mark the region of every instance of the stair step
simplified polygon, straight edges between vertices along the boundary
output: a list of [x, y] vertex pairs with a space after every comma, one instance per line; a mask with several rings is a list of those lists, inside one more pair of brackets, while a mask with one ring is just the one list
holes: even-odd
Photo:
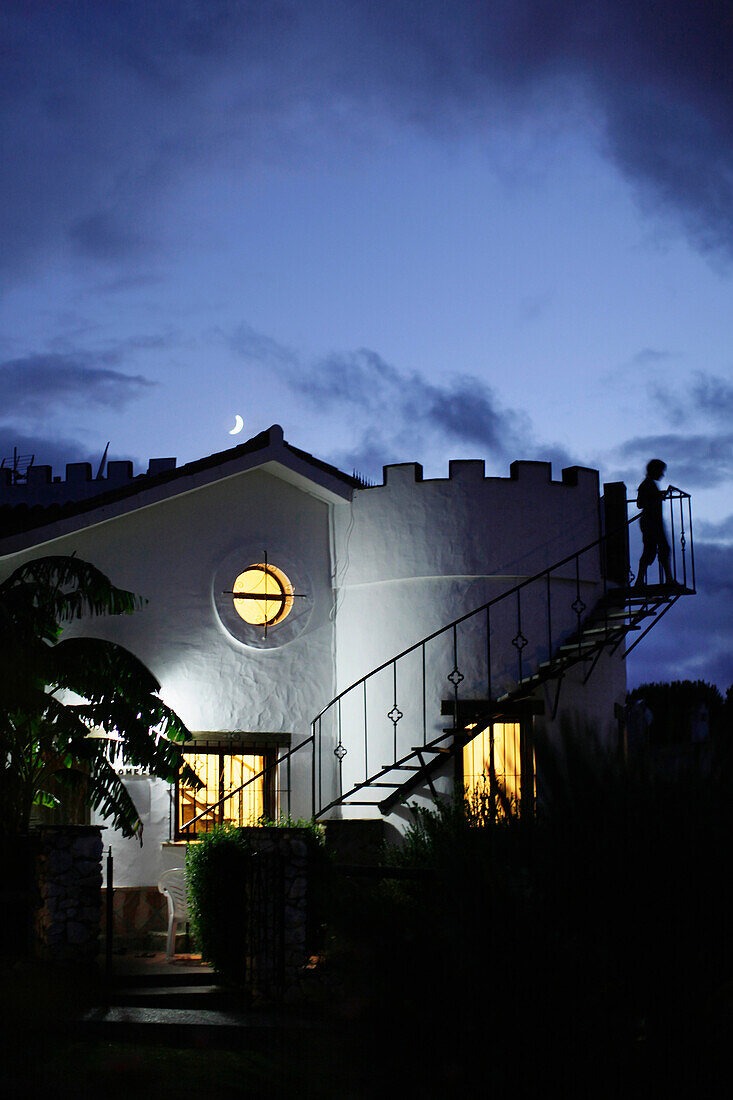
[[[416, 753], [428, 752], [440, 755], [451, 755], [451, 749], [444, 747], [417, 746], [412, 748], [412, 751]], [[451, 731], [454, 727], [450, 727]]]
[[583, 636], [594, 634], [604, 634], [607, 630], [610, 632], [620, 632], [622, 627], [627, 631], [637, 630], [641, 629], [639, 626], [625, 623], [612, 624], [609, 622], [606, 626], [601, 619], [597, 625], [590, 625], [583, 630]]
[[72, 1015], [69, 1021], [70, 1035], [76, 1042], [80, 1035], [115, 1042], [145, 1043], [190, 1049], [220, 1047], [261, 1052], [264, 1048], [275, 1053], [281, 1051], [285, 1035], [316, 1033], [323, 1025], [312, 1016], [301, 1013], [291, 1016], [260, 1009], [254, 1011], [245, 1007], [233, 1007], [227, 1010], [128, 1006], [111, 1006], [84, 1011], [80, 1016]]
[[382, 771], [386, 772], [389, 771], [420, 771], [423, 769], [419, 766], [394, 763], [390, 765], [382, 765]]
[[128, 987], [114, 991], [111, 998], [114, 1005], [144, 1008], [195, 1009], [219, 1009], [228, 1007], [233, 999], [231, 994], [215, 985], [183, 985], [175, 987], [162, 985], [154, 986]]
[[657, 604], [667, 602], [670, 597], [674, 593], [668, 592], [663, 593], [651, 593], [629, 596], [624, 603], [628, 606], [636, 604], [640, 605], [649, 604]]

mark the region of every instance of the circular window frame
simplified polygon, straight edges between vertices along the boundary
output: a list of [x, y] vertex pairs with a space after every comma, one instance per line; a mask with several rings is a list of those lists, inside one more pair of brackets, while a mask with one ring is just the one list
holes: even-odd
[[[256, 542], [252, 540], [240, 545], [225, 556], [216, 568], [212, 580], [211, 597], [218, 622], [230, 639], [252, 649], [263, 650], [275, 649], [290, 642], [306, 630], [313, 610], [312, 587], [310, 577], [301, 565], [264, 537]], [[248, 623], [238, 613], [231, 593], [238, 577], [252, 567], [265, 567], [263, 548], [267, 548], [267, 569], [281, 574], [289, 583], [294, 597], [289, 612], [266, 626]]]
[[[232, 596], [236, 613], [247, 624], [269, 629], [285, 620], [292, 610], [294, 603], [294, 590], [289, 578], [282, 570], [268, 562], [257, 562], [249, 565], [238, 575], [233, 583], [233, 593], [244, 593], [248, 587], [253, 593], [246, 598]], [[255, 598], [258, 590], [250, 575], [260, 574], [265, 583], [265, 593], [259, 598]], [[273, 593], [268, 590], [267, 580], [273, 580], [278, 591]], [[268, 604], [276, 605], [273, 614], [269, 615]], [[247, 617], [248, 610], [253, 617]]]

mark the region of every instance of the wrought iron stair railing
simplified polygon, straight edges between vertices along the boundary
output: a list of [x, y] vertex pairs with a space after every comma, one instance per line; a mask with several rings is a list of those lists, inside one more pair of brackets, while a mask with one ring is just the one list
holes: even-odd
[[[467, 698], [486, 705], [474, 719], [477, 729], [513, 701], [530, 695], [537, 687], [550, 680], [561, 681], [566, 671], [581, 662], [589, 665], [584, 679], [588, 681], [604, 651], [617, 652], [632, 632], [640, 635], [621, 652], [624, 658], [683, 594], [695, 593], [690, 495], [671, 486], [666, 497], [673, 540], [672, 568], [675, 586], [652, 585], [641, 588], [610, 584], [600, 562], [610, 542], [618, 542], [619, 530], [611, 531], [449, 623], [370, 671], [337, 695], [313, 720], [314, 816], [319, 818], [338, 806], [377, 807], [383, 813], [423, 782], [433, 791], [432, 776], [466, 741], [467, 733], [459, 718], [459, 703]], [[438, 715], [440, 700], [433, 689], [432, 706], [428, 704], [427, 669], [431, 663], [435, 680], [442, 680], [426, 655], [430, 646], [443, 646], [444, 672], [442, 684], [449, 684], [453, 700], [453, 722], [449, 729], [431, 727], [428, 714]], [[380, 676], [384, 704], [377, 720], [390, 735], [391, 758], [369, 766], [369, 745], [373, 742], [369, 693]], [[337, 789], [324, 798], [323, 759], [329, 740], [337, 761]], [[362, 773], [344, 782], [344, 762], [350, 750], [362, 746]], [[628, 531], [640, 519], [637, 513], [621, 530], [628, 540]], [[412, 660], [413, 676], [400, 672]], [[482, 654], [483, 669], [476, 669], [476, 654]], [[557, 591], [567, 589], [564, 609]], [[512, 654], [513, 669], [509, 667], [506, 654]]]
[[[415, 746], [393, 763], [384, 765], [370, 777], [354, 784], [350, 789], [343, 791], [319, 810], [315, 816], [321, 816], [337, 805], [376, 806], [382, 814], [386, 813], [418, 787], [427, 785], [435, 796], [433, 776], [469, 740], [505, 710], [508, 704], [529, 696], [536, 688], [549, 681], [560, 682], [566, 671], [582, 662], [591, 662], [583, 683], [590, 678], [602, 653], [610, 648], [613, 653], [623, 644], [629, 632], [642, 629], [638, 624], [639, 619], [649, 617], [652, 621], [644, 628], [644, 634], [665, 614], [682, 594], [691, 594], [691, 589], [674, 592], [661, 592], [644, 598], [635, 609], [632, 595], [628, 595], [629, 607], [612, 600], [610, 607], [624, 606], [623, 614], [606, 617], [609, 607], [609, 598], [601, 598], [589, 620], [594, 624], [601, 622], [602, 626], [592, 626], [587, 630], [583, 629], [559, 647], [552, 659], [541, 662], [536, 671], [524, 675], [511, 689], [479, 706], [467, 725], [455, 719], [452, 725], [431, 741]], [[390, 789], [388, 795], [370, 799], [356, 796], [382, 788]], [[636, 641], [624, 651], [623, 657], [634, 647]]]
[[[640, 517], [637, 513], [621, 528], [608, 533], [450, 622], [365, 674], [335, 696], [312, 720], [310, 735], [220, 801], [224, 802], [286, 763], [287, 814], [290, 810], [290, 771], [292, 758], [311, 747], [311, 813], [316, 820], [338, 806], [372, 807], [386, 813], [416, 786], [426, 784], [434, 794], [433, 774], [464, 745], [470, 731], [460, 719], [461, 703], [475, 703], [472, 721], [475, 727], [486, 724], [512, 702], [529, 696], [541, 685], [552, 680], [561, 681], [566, 671], [582, 662], [589, 665], [583, 681], [587, 683], [604, 651], [617, 652], [631, 633], [640, 633], [622, 652], [624, 659], [682, 595], [695, 594], [695, 582], [690, 495], [672, 486], [667, 494], [673, 545], [671, 564], [675, 584], [634, 586], [609, 584], [602, 562], [608, 545], [622, 534], [628, 539], [628, 532]], [[391, 760], [370, 764], [370, 712], [387, 700], [378, 717], [382, 742], [389, 742]], [[441, 698], [440, 682], [450, 684], [453, 722], [448, 729], [437, 727]], [[354, 747], [364, 748], [362, 774], [352, 771], [344, 783], [344, 760]], [[331, 751], [336, 760], [336, 784], [329, 781], [327, 759]], [[446, 658], [450, 671], [441, 678], [434, 670]], [[209, 807], [186, 824], [189, 830], [213, 808]], [[561, 604], [558, 591], [565, 588], [566, 600]], [[436, 658], [427, 654], [431, 646], [439, 650]], [[350, 734], [348, 747], [344, 735], [347, 724]], [[511, 668], [505, 657], [513, 651]]]

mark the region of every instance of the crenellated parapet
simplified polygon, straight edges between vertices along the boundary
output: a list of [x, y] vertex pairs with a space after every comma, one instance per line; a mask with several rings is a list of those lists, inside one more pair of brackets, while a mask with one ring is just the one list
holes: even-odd
[[552, 482], [552, 466], [550, 462], [544, 461], [516, 460], [511, 463], [509, 478], [495, 477], [485, 477], [485, 460], [450, 460], [448, 478], [425, 478], [421, 463], [402, 463], [383, 466], [383, 484], [363, 487], [370, 491], [409, 484], [421, 483], [427, 486], [449, 482], [467, 484], [520, 482], [524, 485], [534, 486], [552, 484], [589, 488], [597, 493], [598, 487], [598, 472], [590, 468], [577, 466], [563, 468], [560, 482]]
[[599, 472], [578, 465], [563, 469], [560, 480], [553, 480], [550, 462], [516, 461], [511, 464], [508, 477], [486, 476], [483, 460], [451, 460], [447, 478], [425, 478], [420, 463], [404, 463], [384, 466], [384, 484], [356, 489], [350, 516], [348, 583], [357, 584], [412, 577], [481, 576], [528, 576], [578, 547], [596, 539], [599, 534]]
[[65, 476], [54, 475], [52, 465], [29, 465], [21, 480], [15, 480], [12, 468], [0, 467], [0, 505], [11, 505], [46, 506], [90, 499], [113, 489], [119, 488], [175, 470], [177, 461], [175, 457], [151, 458], [146, 471], [135, 474], [132, 460], [111, 460], [107, 463], [103, 474], [97, 477], [93, 476], [91, 462], [77, 462], [65, 464]]

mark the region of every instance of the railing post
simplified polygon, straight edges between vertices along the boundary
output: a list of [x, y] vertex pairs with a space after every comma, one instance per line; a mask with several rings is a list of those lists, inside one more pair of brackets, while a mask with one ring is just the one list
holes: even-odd
[[487, 671], [487, 699], [490, 703], [492, 699], [492, 682], [491, 659], [491, 618], [490, 605], [486, 606], [486, 649]]
[[365, 678], [363, 682], [363, 713], [364, 735], [364, 775], [365, 781], [368, 777], [368, 720], [367, 697], [367, 682]]
[[681, 557], [682, 579], [683, 586], [687, 588], [686, 550], [686, 536], [684, 516], [684, 503], [681, 494], [679, 498], [680, 522], [680, 539]]
[[315, 819], [316, 813], [316, 759], [315, 720], [311, 724], [312, 753], [311, 768], [311, 792], [312, 818]]
[[576, 628], [578, 640], [578, 657], [582, 658], [582, 634], [581, 629], [582, 615], [586, 608], [586, 603], [581, 599], [580, 585], [579, 554], [575, 554], [575, 561], [576, 597], [570, 608], [576, 613], [577, 626]]
[[528, 643], [527, 638], [523, 635], [521, 621], [521, 588], [518, 588], [516, 593], [517, 597], [517, 632], [512, 640], [512, 644], [515, 648], [517, 652], [518, 664], [518, 682], [521, 683], [523, 676], [523, 649]]
[[495, 762], [495, 751], [494, 724], [492, 720], [489, 729], [490, 740], [489, 745], [490, 749], [489, 758], [489, 794], [490, 820], [493, 825], [496, 819], [496, 815], [498, 788], [496, 777]]
[[[393, 705], [394, 709], [393, 713], [398, 710], [397, 703], [397, 679], [396, 660], [393, 663]], [[393, 726], [393, 760], [397, 761], [397, 719], [396, 715], [392, 718]]]
[[[287, 803], [288, 811], [287, 815], [289, 820], [291, 817], [291, 795], [292, 785], [291, 762], [291, 758], [288, 754], [287, 761]], [[276, 771], [276, 775], [279, 775], [279, 766]]]
[[[670, 494], [670, 522], [671, 532], [672, 554], [672, 574], [674, 579], [677, 580], [677, 569], [676, 546], [674, 514], [674, 499]], [[660, 583], [665, 579], [661, 575], [661, 562], [660, 564]]]
[[547, 612], [548, 646], [548, 661], [552, 660], [552, 636], [551, 613], [551, 590], [550, 573], [548, 569], [546, 576], [546, 590]]
[[692, 583], [692, 588], [697, 587], [694, 583], [694, 548], [692, 540], [692, 503], [688, 495], [687, 502], [687, 516], [688, 528], [690, 532], [690, 580]]
[[426, 653], [424, 642], [421, 647], [421, 651], [422, 667], [421, 671], [422, 679], [422, 714], [423, 736], [423, 744], [427, 744], [427, 718], [426, 695]]
[[341, 750], [343, 750], [342, 735], [342, 725], [341, 698], [339, 698], [337, 706], [338, 738], [336, 752], [338, 763], [339, 798], [343, 795], [343, 755]]
[[112, 962], [114, 918], [113, 896], [114, 886], [113, 859], [111, 844], [107, 852], [106, 868], [106, 899], [105, 976], [107, 985], [109, 985], [112, 975]]

